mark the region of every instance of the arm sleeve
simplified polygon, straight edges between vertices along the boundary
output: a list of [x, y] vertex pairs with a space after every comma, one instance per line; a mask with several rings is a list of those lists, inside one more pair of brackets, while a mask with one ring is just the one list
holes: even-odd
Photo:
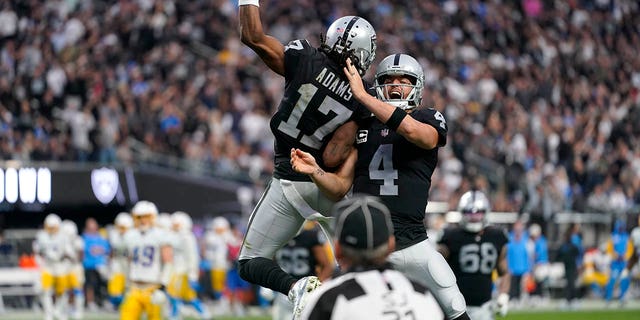
[[410, 114], [416, 120], [428, 124], [432, 126], [437, 130], [438, 134], [438, 142], [437, 146], [440, 147], [446, 145], [447, 139], [448, 127], [445, 119], [442, 113], [432, 108], [425, 109], [418, 109]]

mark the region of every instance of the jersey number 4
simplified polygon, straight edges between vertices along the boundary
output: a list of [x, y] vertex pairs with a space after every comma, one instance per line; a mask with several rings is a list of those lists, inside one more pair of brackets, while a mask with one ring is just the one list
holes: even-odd
[[323, 140], [326, 136], [334, 131], [351, 117], [352, 111], [331, 97], [325, 96], [317, 110], [326, 115], [328, 115], [331, 110], [337, 115], [316, 129], [311, 135], [301, 134], [301, 130], [297, 128], [301, 121], [303, 114], [316, 94], [318, 89], [314, 84], [308, 83], [302, 85], [298, 90], [300, 96], [287, 120], [279, 123], [278, 130], [299, 141], [306, 146], [318, 150], [322, 147]]
[[383, 185], [380, 186], [380, 191], [379, 195], [384, 196], [394, 196], [398, 195], [398, 187], [395, 183], [395, 180], [398, 179], [398, 170], [394, 169], [393, 164], [393, 144], [384, 144], [379, 146], [372, 158], [369, 165], [369, 178], [372, 180], [383, 180]]
[[475, 243], [465, 245], [461, 247], [459, 255], [459, 263], [462, 272], [469, 273], [476, 273], [479, 271], [483, 274], [491, 274], [497, 262], [498, 253], [495, 247], [492, 243], [485, 242], [479, 245]]

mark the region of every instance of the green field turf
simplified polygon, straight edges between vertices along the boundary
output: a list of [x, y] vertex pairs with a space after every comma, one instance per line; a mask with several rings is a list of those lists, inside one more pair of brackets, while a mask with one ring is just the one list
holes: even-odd
[[[610, 308], [612, 309], [594, 310], [582, 310], [552, 311], [548, 310], [540, 311], [515, 311], [511, 312], [505, 317], [497, 317], [496, 320], [597, 320], [640, 320], [640, 309], [622, 309]], [[12, 312], [4, 314], [0, 314], [0, 319], [5, 320], [35, 320], [42, 319], [42, 315], [28, 312]], [[119, 315], [115, 314], [100, 313], [98, 314], [88, 314], [83, 318], [86, 320], [117, 320]], [[241, 317], [217, 316], [214, 320], [269, 320], [272, 318], [265, 316], [253, 316]], [[197, 320], [197, 318], [186, 317], [185, 320]]]

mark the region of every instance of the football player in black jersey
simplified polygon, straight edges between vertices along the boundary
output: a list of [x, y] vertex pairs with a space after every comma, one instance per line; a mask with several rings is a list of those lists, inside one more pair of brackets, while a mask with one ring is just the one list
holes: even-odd
[[[273, 177], [251, 216], [239, 257], [240, 277], [250, 282], [288, 295], [296, 307], [296, 315], [301, 311], [306, 295], [321, 283], [316, 277], [306, 277], [300, 280], [283, 271], [273, 259], [276, 251], [296, 234], [306, 219], [316, 220], [327, 230], [330, 208], [337, 199], [331, 199], [322, 194], [307, 175], [295, 172], [290, 165], [290, 148], [298, 148], [306, 151], [321, 159], [323, 151], [340, 149], [326, 147], [336, 129], [354, 117], [360, 105], [354, 97], [342, 67], [349, 56], [355, 61], [357, 72], [364, 74], [375, 58], [376, 34], [370, 23], [360, 17], [348, 16], [337, 19], [329, 27], [320, 48], [313, 48], [306, 39], [294, 40], [284, 46], [276, 39], [263, 33], [258, 0], [239, 0], [239, 17], [242, 42], [254, 50], [270, 69], [285, 78], [284, 94], [276, 113], [271, 117], [270, 125], [275, 138], [275, 169]], [[324, 169], [334, 166], [342, 161], [326, 152], [320, 164]], [[353, 144], [352, 138], [345, 144]]]
[[[507, 267], [506, 250], [508, 239], [505, 230], [487, 225], [486, 215], [490, 210], [490, 204], [485, 194], [480, 191], [472, 190], [463, 194], [459, 201], [458, 210], [462, 215], [461, 223], [457, 227], [446, 229], [439, 243], [439, 250], [448, 261], [458, 280], [459, 286], [466, 300], [468, 313], [472, 319], [489, 320], [494, 319], [494, 312], [504, 317], [508, 310], [510, 278]], [[498, 273], [499, 277], [498, 295], [495, 304], [492, 299], [493, 283], [492, 273], [495, 269]]]
[[[276, 260], [283, 269], [293, 276], [299, 278], [315, 275], [322, 281], [330, 278], [335, 266], [331, 251], [331, 248], [325, 235], [317, 224], [312, 221], [307, 221], [298, 235], [292, 239], [276, 253]], [[275, 320], [290, 320], [293, 310], [293, 306], [286, 296], [281, 295], [277, 295], [274, 301], [272, 318]]]
[[443, 257], [428, 240], [424, 220], [432, 173], [437, 165], [438, 149], [446, 143], [447, 126], [444, 116], [434, 108], [420, 108], [424, 81], [423, 69], [416, 59], [406, 54], [393, 54], [383, 59], [376, 69], [375, 84], [376, 97], [368, 94], [355, 67], [348, 62], [345, 71], [355, 98], [369, 110], [368, 117], [359, 120], [355, 148], [339, 170], [333, 173], [326, 172], [317, 164], [313, 156], [300, 150], [292, 149], [292, 163], [297, 171], [308, 174], [324, 193], [337, 198], [345, 195], [352, 185], [353, 192], [378, 196], [390, 210], [397, 244], [396, 249], [389, 257], [389, 261], [395, 268], [410, 277], [425, 284], [433, 293], [449, 319], [468, 319], [464, 298], [457, 286], [455, 276]]

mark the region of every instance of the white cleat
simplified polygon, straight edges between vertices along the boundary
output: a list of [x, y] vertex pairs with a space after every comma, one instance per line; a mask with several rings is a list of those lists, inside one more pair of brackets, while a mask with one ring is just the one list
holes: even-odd
[[306, 304], [309, 296], [315, 289], [321, 285], [321, 281], [315, 276], [308, 276], [302, 278], [296, 282], [289, 292], [288, 295], [289, 301], [293, 303], [294, 307], [292, 320], [297, 320], [299, 319]]

